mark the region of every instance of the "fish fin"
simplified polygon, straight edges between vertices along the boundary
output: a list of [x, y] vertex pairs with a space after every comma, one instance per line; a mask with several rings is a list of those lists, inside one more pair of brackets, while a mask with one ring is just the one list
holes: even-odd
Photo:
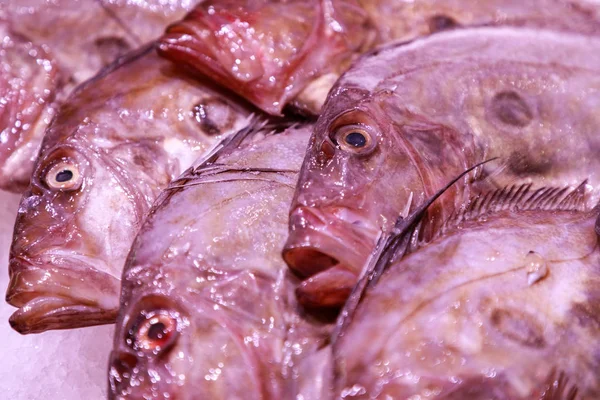
[[543, 387], [539, 400], [578, 400], [578, 388], [576, 384], [570, 385], [568, 376], [562, 371], [559, 372], [554, 368], [549, 374], [547, 379]]
[[391, 233], [387, 234], [380, 233], [375, 251], [371, 255], [367, 263], [367, 269], [354, 287], [339, 315], [332, 337], [332, 344], [341, 336], [351, 320], [355, 311], [368, 289], [376, 284], [380, 276], [384, 273], [391, 261], [401, 258], [416, 240], [418, 233], [419, 224], [430, 206], [453, 185], [463, 177], [480, 166], [497, 159], [493, 158], [477, 164], [465, 170], [426, 200], [423, 204], [419, 206], [406, 218], [399, 216]]
[[477, 219], [500, 211], [508, 210], [516, 212], [534, 210], [559, 211], [586, 211], [586, 191], [587, 179], [574, 189], [569, 186], [561, 187], [543, 187], [533, 190], [531, 183], [507, 186], [488, 192], [480, 194], [472, 198], [450, 216], [442, 225], [433, 238], [438, 238], [453, 229], [459, 226], [464, 222]]

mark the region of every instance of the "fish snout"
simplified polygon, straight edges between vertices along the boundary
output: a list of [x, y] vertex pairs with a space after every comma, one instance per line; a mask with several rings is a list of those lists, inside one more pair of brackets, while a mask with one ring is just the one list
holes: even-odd
[[364, 265], [374, 246], [377, 236], [377, 231], [368, 219], [359, 212], [343, 207], [320, 208], [300, 206], [293, 210], [290, 216], [290, 234], [283, 250], [283, 257], [291, 270], [297, 275], [305, 279], [296, 291], [298, 300], [303, 306], [311, 308], [339, 308], [343, 305], [362, 272]]
[[6, 301], [19, 309], [10, 316], [9, 322], [12, 327], [21, 334], [36, 333], [48, 330], [83, 327], [114, 322], [118, 309], [120, 283], [117, 278], [83, 263], [79, 260], [57, 257], [44, 258], [31, 260], [26, 257], [12, 255], [9, 264], [10, 279], [6, 295]]

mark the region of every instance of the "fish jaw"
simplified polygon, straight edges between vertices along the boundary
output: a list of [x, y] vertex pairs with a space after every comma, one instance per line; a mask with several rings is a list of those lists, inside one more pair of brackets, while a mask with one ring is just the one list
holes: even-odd
[[[293, 210], [290, 216], [291, 231], [283, 251], [283, 257], [291, 270], [300, 277], [308, 278], [297, 290], [298, 301], [307, 307], [339, 307], [344, 303], [349, 293], [347, 289], [353, 285], [361, 274], [368, 257], [375, 245], [379, 231], [368, 222], [368, 218], [362, 216], [360, 212], [342, 207], [321, 208], [300, 206]], [[338, 294], [334, 296], [326, 296], [326, 292]], [[342, 281], [346, 283], [341, 288], [338, 284]]]
[[37, 265], [20, 258], [12, 258], [9, 266], [10, 280], [5, 300], [10, 304], [19, 308], [9, 319], [11, 326], [21, 334], [37, 333], [52, 329], [66, 329], [113, 323], [117, 315], [120, 281], [115, 277], [89, 266], [84, 266], [77, 260], [62, 259], [55, 264]]

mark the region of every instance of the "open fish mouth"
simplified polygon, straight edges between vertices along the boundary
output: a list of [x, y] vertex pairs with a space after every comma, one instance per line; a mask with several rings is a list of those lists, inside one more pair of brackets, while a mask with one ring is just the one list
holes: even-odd
[[21, 258], [12, 258], [10, 264], [11, 276], [6, 296], [6, 301], [19, 309], [11, 315], [9, 322], [12, 328], [22, 334], [37, 333], [57, 329], [67, 329], [114, 323], [117, 315], [119, 303], [120, 281], [112, 275], [89, 268], [71, 268], [69, 264], [51, 267], [33, 264]]
[[322, 209], [301, 206], [295, 209], [290, 216], [291, 231], [283, 251], [283, 257], [290, 269], [300, 277], [306, 278], [296, 291], [299, 302], [306, 307], [315, 308], [327, 307], [332, 308], [342, 307], [362, 272], [363, 267], [375, 244], [378, 231], [364, 218], [358, 213], [344, 208]]

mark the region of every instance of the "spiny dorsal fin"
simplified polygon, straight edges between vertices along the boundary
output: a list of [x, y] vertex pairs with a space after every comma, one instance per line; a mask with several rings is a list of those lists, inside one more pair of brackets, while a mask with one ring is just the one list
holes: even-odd
[[553, 211], [586, 211], [585, 195], [587, 179], [574, 189], [570, 190], [570, 187], [543, 187], [533, 190], [531, 183], [509, 186], [479, 195], [471, 199], [448, 219], [442, 226], [434, 238], [441, 236], [452, 229], [467, 221], [476, 220], [481, 217], [505, 210], [516, 211], [538, 210]]
[[540, 400], [574, 400], [578, 399], [578, 389], [576, 385], [570, 385], [567, 375], [562, 371], [558, 373], [556, 369], [553, 369], [548, 376], [547, 380], [544, 385], [543, 392], [541, 395]]

